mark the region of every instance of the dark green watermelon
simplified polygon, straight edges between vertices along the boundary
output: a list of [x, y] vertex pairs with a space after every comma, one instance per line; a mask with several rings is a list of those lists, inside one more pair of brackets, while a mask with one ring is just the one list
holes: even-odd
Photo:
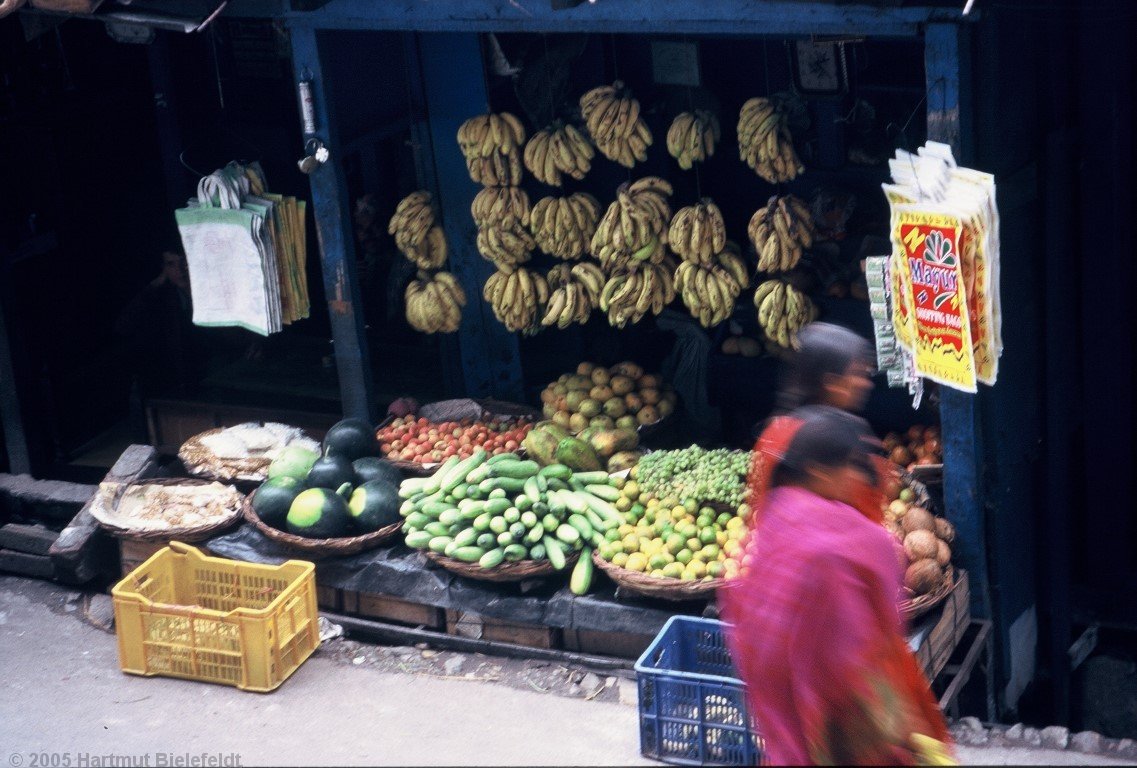
[[338, 538], [350, 535], [351, 515], [346, 502], [342, 497], [333, 491], [321, 488], [309, 488], [295, 497], [287, 516], [287, 528], [290, 533], [314, 539]]
[[381, 480], [375, 480], [364, 483], [353, 492], [348, 506], [354, 524], [359, 530], [369, 532], [399, 522], [401, 518], [399, 512], [401, 501], [398, 494], [398, 486]]
[[364, 420], [348, 418], [341, 421], [332, 426], [325, 436], [323, 445], [325, 454], [331, 453], [346, 457], [349, 462], [367, 456], [378, 456], [380, 448], [375, 430]]
[[307, 486], [311, 488], [323, 488], [336, 490], [346, 483], [354, 483], [355, 477], [351, 462], [346, 456], [332, 453], [324, 456], [317, 460], [309, 471], [306, 480]]
[[360, 485], [378, 479], [397, 486], [402, 482], [402, 476], [398, 469], [384, 459], [376, 457], [363, 457], [352, 462], [355, 478], [355, 484]]
[[279, 476], [265, 481], [253, 494], [251, 504], [258, 517], [269, 526], [283, 530], [286, 528], [286, 519], [293, 501], [306, 488], [302, 482], [291, 476]]

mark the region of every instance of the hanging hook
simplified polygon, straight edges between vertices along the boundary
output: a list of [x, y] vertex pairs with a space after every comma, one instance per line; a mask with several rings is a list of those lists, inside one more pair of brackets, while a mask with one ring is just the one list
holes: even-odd
[[209, 175], [201, 172], [193, 168], [185, 161], [184, 157], [187, 151], [183, 149], [178, 158], [181, 165], [199, 178]]

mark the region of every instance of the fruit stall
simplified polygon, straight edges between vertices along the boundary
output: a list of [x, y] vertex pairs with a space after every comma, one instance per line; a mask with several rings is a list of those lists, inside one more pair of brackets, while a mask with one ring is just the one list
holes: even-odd
[[[227, 456], [257, 456], [255, 469], [227, 477], [241, 487], [240, 526], [206, 539], [216, 555], [278, 563], [302, 553], [313, 561], [325, 609], [459, 635], [551, 648], [638, 654], [672, 614], [703, 614], [722, 581], [738, 571], [749, 515], [744, 488], [754, 425], [772, 411], [777, 369], [806, 323], [822, 318], [874, 338], [873, 283], [864, 260], [889, 255], [889, 154], [939, 138], [964, 161], [970, 153], [967, 60], [969, 22], [956, 7], [884, 7], [801, 2], [565, 3], [458, 2], [398, 8], [355, 0], [332, 0], [317, 10], [285, 13], [308, 144], [329, 150], [308, 165], [330, 311], [344, 416], [317, 448], [296, 435], [227, 434], [181, 457], [188, 470], [223, 480]], [[905, 606], [930, 677], [945, 669], [966, 636], [979, 643], [971, 617], [991, 617], [980, 423], [975, 394], [929, 385], [918, 406], [882, 373], [866, 411], [897, 472], [885, 518], [907, 555]], [[403, 294], [405, 321], [424, 338], [448, 337], [467, 401], [378, 403], [373, 394], [350, 210], [364, 191], [377, 191], [391, 244], [413, 269]], [[364, 190], [350, 174], [367, 156], [340, 150], [377, 131], [415, 171]], [[111, 494], [103, 502], [111, 518], [122, 501]]]

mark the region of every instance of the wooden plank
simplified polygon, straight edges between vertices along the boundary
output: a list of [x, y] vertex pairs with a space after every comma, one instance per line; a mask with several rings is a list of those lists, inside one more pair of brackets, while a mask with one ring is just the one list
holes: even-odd
[[310, 80], [317, 132], [304, 138], [318, 138], [329, 148], [330, 159], [309, 174], [325, 291], [334, 340], [336, 361], [344, 415], [374, 421], [374, 389], [356, 267], [354, 242], [350, 236], [353, 226], [348, 207], [347, 185], [339, 153], [343, 147], [335, 127], [336, 106], [331, 103], [330, 89], [325, 87], [318, 34], [314, 29], [294, 29], [291, 36], [292, 56], [296, 80]]
[[923, 638], [915, 654], [929, 680], [933, 680], [944, 670], [966, 632], [971, 620], [968, 574], [964, 570], [957, 581], [956, 586], [940, 606], [935, 609], [938, 620]]
[[0, 548], [42, 556], [48, 556], [51, 547], [59, 537], [59, 533], [40, 526], [11, 523], [0, 527]]
[[[519, 3], [514, 0], [451, 0], [447, 2], [377, 3], [372, 0], [332, 0], [317, 13], [289, 12], [284, 15], [290, 27], [309, 25], [329, 29], [411, 29], [423, 31], [580, 32], [607, 33], [690, 33], [785, 36], [837, 35], [846, 36], [912, 37], [919, 34], [921, 25], [932, 20], [962, 20], [962, 4], [957, 8], [896, 7], [884, 8], [875, 5], [774, 0], [740, 3], [729, 0], [676, 0], [662, 5], [652, 0], [630, 0], [578, 4], [572, 7], [555, 7], [552, 2]], [[973, 20], [979, 16], [974, 10], [966, 19]]]
[[446, 624], [444, 612], [437, 607], [415, 603], [384, 595], [345, 591], [344, 612], [409, 626], [418, 626], [435, 630], [443, 629]]
[[317, 603], [319, 608], [323, 610], [338, 611], [343, 609], [342, 599], [343, 591], [332, 587], [317, 584], [316, 589]]
[[583, 630], [565, 629], [563, 633], [563, 643], [565, 650], [576, 651], [584, 653], [630, 659], [638, 659], [654, 639], [655, 635], [650, 635], [619, 632], [603, 632], [591, 630]]
[[466, 612], [450, 610], [445, 612], [446, 630], [448, 634], [464, 637], [543, 649], [559, 648], [562, 644], [562, 631], [558, 628], [541, 625], [511, 622]]
[[168, 545], [169, 541], [140, 541], [124, 539], [119, 539], [120, 570], [123, 577], [127, 576], [155, 553]]

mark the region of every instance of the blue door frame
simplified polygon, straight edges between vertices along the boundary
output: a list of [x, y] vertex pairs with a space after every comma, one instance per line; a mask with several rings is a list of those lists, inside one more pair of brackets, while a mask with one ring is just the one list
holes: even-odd
[[[474, 253], [471, 222], [448, 211], [465, 211], [474, 192], [450, 139], [458, 121], [485, 108], [481, 64], [470, 61], [480, 32], [586, 32], [798, 37], [829, 35], [923, 39], [925, 48], [928, 136], [951, 145], [962, 164], [974, 161], [970, 26], [955, 9], [912, 7], [901, 8], [797, 2], [738, 3], [733, 0], [679, 0], [666, 4], [645, 0], [584, 4], [556, 11], [548, 0], [518, 3], [507, 0], [457, 0], [445, 3], [376, 3], [369, 0], [333, 0], [318, 11], [284, 14], [292, 35], [296, 72], [309, 68], [317, 97], [325, 91], [319, 80], [318, 30], [400, 30], [420, 33], [421, 74], [426, 84], [437, 191], [444, 204], [444, 224], [451, 244], [452, 267], [471, 297], [479, 296], [486, 266]], [[999, 555], [988, 547], [1016, 547], [1015, 541], [988, 536], [983, 409], [984, 393], [971, 395], [944, 388], [941, 397], [946, 512], [958, 531], [958, 562], [971, 573], [973, 614], [996, 619], [1001, 649], [1001, 677], [1009, 677], [1013, 668], [1021, 678], [1024, 662], [1033, 675], [1034, 653], [1032, 627], [1017, 627], [1018, 639], [1009, 637], [1011, 623], [1033, 622], [1034, 590], [1029, 578], [1017, 582], [1011, 596], [992, 588], [988, 563]], [[464, 318], [459, 340], [464, 378], [469, 395], [519, 396], [522, 384], [515, 335], [505, 333], [486, 311], [477, 317]], [[344, 188], [333, 180], [337, 172], [327, 167], [312, 176], [314, 210], [321, 239], [325, 277], [344, 275], [351, 296], [353, 273], [342, 266], [353, 260], [344, 200], [335, 198]], [[361, 317], [339, 322], [333, 314], [337, 354], [366, 349]], [[340, 363], [341, 387], [367, 397], [370, 384], [356, 362]], [[321, 127], [334, 137], [335, 112], [318, 101]], [[445, 70], [455, 79], [444, 94], [431, 86]], [[1002, 703], [1012, 707], [1023, 684], [1019, 682]]]

